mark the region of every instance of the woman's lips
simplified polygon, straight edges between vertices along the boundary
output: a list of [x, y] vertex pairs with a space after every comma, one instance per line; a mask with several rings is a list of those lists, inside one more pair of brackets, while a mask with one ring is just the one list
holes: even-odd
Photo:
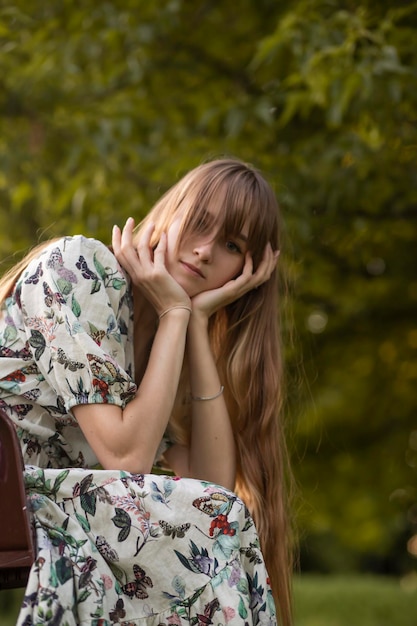
[[206, 278], [205, 277], [199, 268], [191, 264], [184, 261], [181, 261], [181, 263], [188, 271], [194, 275], [198, 276], [202, 278]]

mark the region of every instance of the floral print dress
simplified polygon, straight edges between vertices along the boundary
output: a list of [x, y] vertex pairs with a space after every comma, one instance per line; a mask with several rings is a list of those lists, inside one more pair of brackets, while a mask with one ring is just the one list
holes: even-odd
[[0, 406], [15, 422], [26, 466], [24, 475], [37, 546], [37, 558], [32, 568], [18, 621], [19, 626], [46, 625], [79, 625], [108, 626], [113, 624], [154, 626], [276, 624], [275, 608], [256, 529], [243, 501], [223, 487], [202, 481], [159, 475], [141, 475], [97, 469], [97, 460], [70, 410], [75, 405], [91, 403], [111, 403], [124, 407], [136, 392], [133, 369], [133, 305], [129, 284], [110, 250], [98, 241], [78, 236], [51, 242], [25, 269], [3, 305], [0, 320]]

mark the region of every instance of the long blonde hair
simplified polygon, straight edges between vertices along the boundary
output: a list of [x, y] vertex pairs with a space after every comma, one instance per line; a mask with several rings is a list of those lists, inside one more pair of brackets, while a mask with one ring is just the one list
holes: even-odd
[[[215, 355], [220, 376], [225, 385], [225, 397], [236, 439], [238, 461], [236, 490], [248, 506], [255, 520], [279, 613], [284, 626], [289, 626], [292, 621], [291, 587], [293, 551], [289, 507], [288, 487], [292, 484], [283, 420], [284, 377], [281, 341], [278, 274], [276, 270], [268, 281], [217, 313], [210, 320], [209, 329], [212, 348]], [[240, 233], [244, 223], [248, 223], [248, 249], [252, 252], [255, 268], [261, 259], [266, 245], [269, 241], [274, 249], [278, 249], [280, 229], [278, 205], [272, 189], [256, 169], [235, 159], [219, 159], [201, 165], [190, 172], [163, 195], [139, 226], [139, 231], [151, 220], [155, 223], [154, 244], [169, 226], [180, 210], [183, 217], [179, 240], [198, 230], [208, 208], [214, 204], [219, 207], [217, 218], [219, 228], [227, 235]], [[5, 274], [0, 281], [0, 303], [9, 295], [19, 275], [50, 241], [34, 247], [26, 257]], [[183, 419], [184, 410], [183, 401], [186, 396], [186, 375], [180, 385], [176, 406], [170, 424], [177, 441], [189, 441], [189, 423]]]
[[56, 237], [45, 242], [40, 243], [32, 248], [30, 250], [26, 255], [8, 270], [3, 275], [0, 280], [0, 306], [7, 297], [11, 295], [16, 282], [20, 275], [26, 268], [33, 259], [37, 258], [44, 248], [51, 243], [58, 240], [60, 237]]
[[[292, 622], [291, 598], [292, 556], [293, 551], [291, 529], [289, 521], [288, 488], [292, 481], [283, 423], [284, 379], [280, 324], [280, 309], [278, 275], [276, 270], [268, 281], [212, 316], [209, 325], [210, 339], [220, 376], [225, 388], [225, 398], [236, 438], [238, 461], [236, 491], [247, 504], [255, 520], [282, 623], [287, 626]], [[182, 219], [179, 242], [204, 224], [206, 211], [215, 205], [218, 229], [228, 236], [241, 232], [243, 224], [248, 224], [248, 249], [252, 252], [255, 268], [261, 259], [266, 245], [269, 241], [274, 250], [279, 249], [280, 219], [276, 198], [270, 186], [255, 168], [235, 159], [218, 159], [201, 165], [191, 171], [163, 195], [140, 225], [137, 236], [151, 219], [155, 225], [153, 245], [179, 214]], [[190, 422], [184, 416], [187, 380], [184, 376], [178, 392], [176, 408], [170, 421], [170, 427], [175, 439], [183, 444], [190, 441]]]

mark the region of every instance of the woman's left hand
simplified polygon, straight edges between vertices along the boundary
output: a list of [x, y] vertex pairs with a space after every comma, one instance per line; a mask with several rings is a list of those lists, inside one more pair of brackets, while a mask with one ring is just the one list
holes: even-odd
[[250, 291], [258, 287], [269, 279], [276, 266], [279, 255], [279, 251], [273, 251], [271, 245], [268, 243], [265, 249], [263, 257], [258, 267], [254, 273], [253, 268], [253, 259], [248, 251], [245, 256], [245, 263], [241, 274], [236, 278], [229, 281], [219, 288], [208, 291], [201, 292], [192, 298], [193, 317], [202, 316], [208, 319], [212, 315], [220, 309], [238, 299]]

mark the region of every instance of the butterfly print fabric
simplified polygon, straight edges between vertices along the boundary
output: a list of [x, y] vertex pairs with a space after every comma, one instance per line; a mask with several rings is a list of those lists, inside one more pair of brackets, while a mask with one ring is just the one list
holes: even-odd
[[[111, 403], [124, 407], [137, 391], [132, 379], [133, 368], [132, 325], [133, 319], [132, 300], [127, 280], [109, 249], [98, 241], [79, 236], [60, 240], [47, 247], [24, 271], [11, 295], [3, 305], [3, 313], [0, 323], [0, 405], [17, 425], [25, 461], [43, 467], [91, 466], [98, 463], [70, 412], [72, 406], [83, 403]], [[29, 450], [25, 441], [31, 442]], [[34, 445], [39, 453], [34, 455]], [[28, 373], [29, 365], [34, 370]]]
[[133, 318], [130, 285], [112, 253], [100, 242], [79, 236], [53, 241], [22, 273], [11, 296], [4, 303], [0, 323], [0, 404], [16, 425], [26, 465], [25, 481], [37, 545], [37, 556], [30, 575], [17, 624], [110, 626], [114, 624], [152, 626], [276, 624], [275, 608], [255, 526], [243, 502], [234, 494], [209, 482], [158, 475], [139, 475], [97, 469], [97, 461], [70, 410], [79, 403], [112, 403], [124, 407], [136, 392], [133, 376]]

